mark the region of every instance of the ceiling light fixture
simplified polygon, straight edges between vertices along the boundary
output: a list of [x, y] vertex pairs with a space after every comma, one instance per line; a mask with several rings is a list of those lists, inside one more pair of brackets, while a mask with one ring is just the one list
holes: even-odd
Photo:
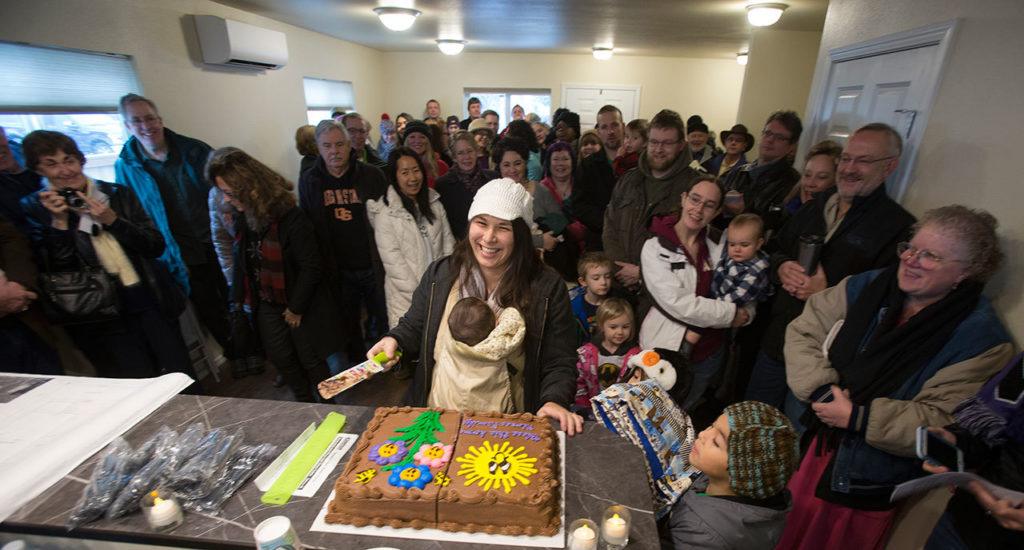
[[741, 52], [736, 54], [736, 60], [739, 65], [743, 66], [747, 65], [748, 61], [748, 52]]
[[373, 10], [377, 15], [384, 26], [390, 30], [395, 31], [404, 31], [410, 28], [421, 13], [419, 10], [409, 8], [393, 7], [378, 7]]
[[592, 47], [593, 57], [598, 60], [606, 60], [610, 59], [613, 55], [613, 47]]
[[782, 3], [753, 3], [747, 5], [747, 17], [750, 24], [757, 27], [766, 27], [775, 24], [780, 18], [783, 12], [789, 5]]
[[463, 40], [447, 39], [438, 39], [436, 42], [440, 51], [446, 55], [457, 55], [463, 51], [464, 47], [467, 42]]

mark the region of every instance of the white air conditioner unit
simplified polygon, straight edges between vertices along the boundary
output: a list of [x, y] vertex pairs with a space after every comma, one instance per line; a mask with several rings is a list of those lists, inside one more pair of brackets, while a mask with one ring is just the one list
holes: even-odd
[[287, 64], [288, 56], [286, 37], [284, 33], [210, 15], [195, 15], [194, 18], [204, 62], [209, 64], [224, 65], [257, 69], [279, 69]]

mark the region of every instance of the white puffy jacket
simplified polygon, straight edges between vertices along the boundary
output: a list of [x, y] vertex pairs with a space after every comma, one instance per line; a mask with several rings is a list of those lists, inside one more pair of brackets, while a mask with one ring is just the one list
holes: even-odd
[[[674, 350], [680, 349], [688, 325], [700, 327], [721, 328], [729, 327], [735, 317], [736, 307], [733, 303], [702, 297], [696, 295], [697, 271], [682, 251], [658, 237], [652, 237], [645, 242], [641, 252], [641, 269], [643, 284], [655, 303], [643, 320], [639, 335], [641, 349], [650, 349], [658, 347]], [[724, 233], [718, 242], [706, 238], [710, 260], [715, 263], [720, 259], [726, 240]], [[747, 310], [753, 319], [754, 307], [748, 304]], [[714, 269], [714, 263], [706, 269]]]
[[396, 327], [399, 319], [409, 308], [413, 293], [427, 267], [432, 261], [451, 254], [455, 241], [438, 194], [432, 189], [428, 189], [430, 207], [434, 217], [434, 222], [426, 225], [426, 235], [421, 234], [415, 219], [404, 207], [394, 186], [389, 186], [384, 199], [367, 201], [367, 210], [370, 222], [374, 229], [374, 236], [385, 271], [385, 289], [389, 326]]

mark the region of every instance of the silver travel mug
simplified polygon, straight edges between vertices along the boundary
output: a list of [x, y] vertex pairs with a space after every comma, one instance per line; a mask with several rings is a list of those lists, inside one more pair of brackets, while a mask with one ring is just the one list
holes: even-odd
[[797, 259], [798, 264], [803, 268], [807, 276], [813, 276], [817, 269], [824, 243], [823, 237], [816, 235], [802, 235], [799, 240]]

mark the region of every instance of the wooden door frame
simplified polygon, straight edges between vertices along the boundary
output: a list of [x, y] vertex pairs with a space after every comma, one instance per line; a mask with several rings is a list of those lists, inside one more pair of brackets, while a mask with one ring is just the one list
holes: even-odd
[[799, 149], [798, 158], [802, 158], [806, 151], [822, 137], [825, 126], [821, 116], [826, 104], [836, 65], [843, 62], [929, 46], [938, 46], [936, 59], [937, 67], [934, 85], [925, 92], [921, 110], [911, 129], [910, 139], [906, 139], [903, 153], [905, 169], [899, 180], [890, 187], [897, 202], [901, 202], [908, 187], [919, 147], [944, 75], [952, 49], [951, 45], [960, 23], [958, 18], [831, 49], [820, 59], [815, 73], [825, 75], [813, 85], [808, 102], [809, 115], [806, 126], [809, 130]]
[[640, 99], [642, 86], [638, 84], [634, 85], [624, 84], [601, 84], [579, 83], [562, 83], [560, 107], [566, 105], [567, 90], [570, 88], [578, 88], [596, 90], [609, 89], [630, 90], [635, 92], [633, 110], [638, 118], [640, 115]]

